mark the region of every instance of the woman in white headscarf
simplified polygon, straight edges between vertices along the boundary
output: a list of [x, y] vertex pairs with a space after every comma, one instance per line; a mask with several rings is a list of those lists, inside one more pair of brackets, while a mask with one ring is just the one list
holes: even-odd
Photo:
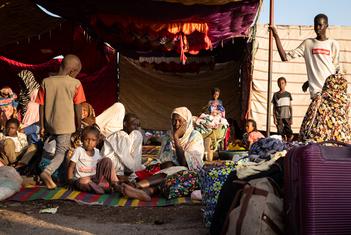
[[197, 170], [201, 169], [203, 165], [204, 147], [202, 135], [198, 131], [194, 130], [192, 120], [192, 115], [189, 109], [185, 107], [180, 107], [174, 109], [171, 116], [172, 123], [172, 127], [171, 134], [162, 141], [160, 156], [160, 160], [162, 163], [167, 162], [171, 162], [175, 165], [184, 166], [191, 170]]
[[[156, 186], [165, 181], [166, 177], [172, 177], [175, 173], [187, 172], [191, 171], [196, 172], [200, 170], [203, 166], [204, 146], [202, 135], [198, 131], [194, 130], [192, 120], [192, 113], [185, 107], [180, 107], [174, 109], [171, 115], [172, 130], [171, 130], [170, 134], [163, 138], [160, 154], [161, 168], [162, 170], [156, 174], [146, 179], [142, 180], [137, 183], [137, 187], [142, 188], [151, 195], [155, 192], [155, 188], [152, 186]], [[168, 188], [164, 185], [159, 187], [162, 192], [169, 192]], [[186, 181], [184, 174], [181, 178]], [[183, 187], [181, 182], [178, 187]], [[190, 190], [195, 190], [196, 185]], [[188, 188], [186, 191], [190, 192]]]

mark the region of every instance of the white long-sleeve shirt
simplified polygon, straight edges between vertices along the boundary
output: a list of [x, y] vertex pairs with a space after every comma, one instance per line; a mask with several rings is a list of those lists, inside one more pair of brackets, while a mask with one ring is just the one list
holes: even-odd
[[107, 157], [111, 159], [114, 165], [117, 175], [124, 175], [125, 168], [126, 168], [133, 172], [144, 169], [144, 168], [141, 162], [142, 152], [142, 144], [143, 138], [141, 132], [136, 130], [133, 131], [128, 135], [125, 131], [121, 130], [109, 135], [104, 142], [104, 145], [101, 151], [101, 155], [104, 157]]

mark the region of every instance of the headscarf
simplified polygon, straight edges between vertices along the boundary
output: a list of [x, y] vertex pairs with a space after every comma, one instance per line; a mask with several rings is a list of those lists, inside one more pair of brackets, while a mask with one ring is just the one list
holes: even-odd
[[[202, 159], [204, 155], [204, 147], [202, 135], [198, 131], [194, 130], [193, 126], [192, 117], [190, 110], [185, 107], [175, 108], [172, 112], [172, 118], [173, 114], [177, 114], [184, 118], [186, 122], [186, 130], [183, 136], [179, 140], [180, 144], [184, 151], [185, 159], [187, 163], [188, 169], [193, 170], [198, 170], [202, 168], [203, 164]], [[179, 165], [175, 150], [174, 144], [170, 136], [167, 135], [163, 138], [162, 143], [159, 160], [162, 162], [172, 161], [175, 165]]]
[[90, 126], [94, 124], [95, 124], [96, 120], [95, 119], [95, 112], [93, 108], [89, 103], [85, 102], [84, 101], [81, 105], [83, 110], [83, 107], [86, 111], [87, 109], [87, 118], [86, 116], [83, 120], [82, 118], [82, 124], [85, 126]]
[[193, 130], [194, 130], [193, 125], [192, 119], [192, 115], [189, 109], [185, 107], [177, 107], [179, 108], [175, 108], [172, 112], [171, 119], [173, 116], [173, 114], [177, 114], [183, 118], [186, 122], [186, 130], [184, 134], [180, 139], [180, 144], [183, 148], [188, 143], [190, 136]]
[[36, 81], [34, 76], [32, 72], [28, 70], [22, 70], [22, 71], [18, 73], [18, 77], [22, 79], [23, 83], [19, 83], [21, 84], [21, 89], [18, 100], [21, 108], [21, 114], [23, 118], [27, 110], [27, 106], [30, 100], [30, 95], [33, 90], [38, 89], [39, 89], [40, 86], [38, 82]]
[[96, 118], [96, 123], [100, 128], [102, 134], [106, 137], [115, 132], [123, 129], [123, 121], [125, 114], [125, 108], [123, 104], [118, 102], [116, 103], [115, 103], [110, 107], [98, 116]]

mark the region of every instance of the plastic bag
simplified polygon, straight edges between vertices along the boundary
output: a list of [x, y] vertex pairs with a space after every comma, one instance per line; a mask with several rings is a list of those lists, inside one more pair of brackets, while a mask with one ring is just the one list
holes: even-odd
[[0, 168], [0, 201], [4, 200], [8, 198], [20, 190], [23, 180], [21, 176], [19, 174], [13, 167], [7, 166], [3, 166], [1, 167]]

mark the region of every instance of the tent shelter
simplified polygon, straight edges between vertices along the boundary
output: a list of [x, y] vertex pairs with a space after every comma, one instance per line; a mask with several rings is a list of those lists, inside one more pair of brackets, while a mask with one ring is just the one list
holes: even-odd
[[[247, 105], [247, 79], [250, 69], [250, 45], [251, 28], [255, 23], [261, 4], [261, 0], [218, 0], [214, 1], [196, 0], [179, 1], [175, 0], [144, 1], [138, 0], [129, 1], [91, 0], [83, 1], [73, 0], [50, 1], [46, 0], [33, 1], [54, 14], [60, 15], [63, 19], [55, 19], [53, 27], [49, 31], [37, 30], [37, 35], [28, 34], [23, 42], [10, 43], [2, 47], [0, 71], [6, 82], [15, 80], [15, 73], [22, 68], [32, 69], [39, 80], [45, 77], [49, 71], [57, 69], [58, 61], [50, 59], [59, 54], [76, 53], [83, 61], [83, 70], [80, 78], [87, 93], [88, 101], [100, 112], [116, 101], [116, 78], [115, 49], [122, 54], [120, 62], [121, 77], [120, 84], [121, 88], [120, 99], [126, 106], [127, 111], [135, 112], [143, 121], [143, 128], [160, 129], [167, 129], [169, 125], [169, 112], [176, 106], [188, 106], [194, 114], [199, 113], [208, 100], [210, 88], [216, 86], [222, 88], [222, 97], [229, 117], [240, 119], [242, 113], [245, 113]], [[24, 5], [31, 3], [27, 0], [17, 0]], [[17, 11], [26, 11], [18, 6]], [[16, 1], [9, 1], [8, 7]], [[28, 64], [17, 63], [17, 61], [24, 62]]]

